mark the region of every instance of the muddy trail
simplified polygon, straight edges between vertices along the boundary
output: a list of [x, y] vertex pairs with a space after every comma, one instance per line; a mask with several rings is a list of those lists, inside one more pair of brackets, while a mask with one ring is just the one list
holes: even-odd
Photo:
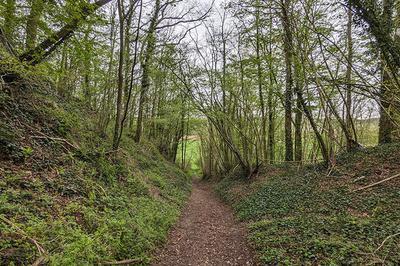
[[188, 203], [183, 211], [179, 221], [169, 234], [168, 240], [164, 247], [158, 251], [152, 265], [183, 265], [187, 266], [191, 265], [195, 266], [206, 265], [257, 265], [254, 258], [254, 254], [248, 245], [246, 237], [247, 235], [245, 226], [237, 221], [234, 217], [232, 210], [227, 206], [215, 195], [211, 185], [204, 182], [194, 181], [192, 193]]

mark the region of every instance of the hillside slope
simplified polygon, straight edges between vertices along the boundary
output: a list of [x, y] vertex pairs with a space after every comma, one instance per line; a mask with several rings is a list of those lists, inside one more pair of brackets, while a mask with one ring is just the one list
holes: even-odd
[[[400, 265], [400, 177], [396, 176], [400, 173], [400, 144], [393, 144], [359, 151], [353, 154], [345, 154], [339, 157], [337, 165], [329, 172], [315, 165], [303, 168], [286, 165], [265, 168], [253, 182], [227, 177], [217, 186], [217, 190], [225, 200], [232, 204], [239, 218], [249, 223], [251, 241], [258, 252], [260, 260], [267, 265], [366, 265], [374, 264]], [[365, 187], [390, 177], [395, 178], [369, 188]]]
[[183, 203], [190, 190], [190, 179], [172, 164], [168, 162], [149, 144], [136, 145], [127, 137], [123, 138], [121, 150], [110, 152], [110, 142], [108, 138], [100, 138], [96, 131], [90, 110], [85, 110], [79, 100], [67, 105], [52, 97], [47, 91], [33, 92], [26, 88], [22, 90], [12, 90], [19, 96], [9, 97], [10, 93], [0, 92], [0, 265], [24, 265], [45, 263], [61, 265], [81, 265], [107, 263], [123, 260], [144, 264], [149, 263], [152, 250], [163, 241], [170, 226], [176, 221]]

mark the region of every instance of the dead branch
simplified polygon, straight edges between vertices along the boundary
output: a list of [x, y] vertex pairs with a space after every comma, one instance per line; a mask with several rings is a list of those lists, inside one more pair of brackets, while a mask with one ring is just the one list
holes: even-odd
[[353, 183], [355, 183], [362, 180], [366, 178], [366, 176], [362, 176], [360, 177], [359, 177], [354, 180], [353, 179]]
[[50, 140], [62, 142], [66, 144], [72, 148], [76, 150], [79, 150], [79, 147], [76, 146], [65, 139], [61, 138], [47, 136], [42, 133], [44, 135], [40, 136], [31, 136], [32, 138], [43, 139], [48, 139]]
[[140, 259], [129, 259], [125, 260], [112, 262], [108, 261], [100, 263], [103, 265], [125, 265], [133, 263], [138, 263], [143, 261]]
[[400, 235], [400, 232], [392, 235], [390, 235], [384, 239], [384, 240], [380, 245], [374, 252], [375, 253], [384, 246], [385, 243], [390, 239], [399, 235]]
[[46, 257], [44, 256], [42, 256], [37, 259], [35, 261], [31, 266], [38, 266], [44, 264], [45, 260], [46, 262]]
[[393, 179], [400, 176], [400, 172], [399, 174], [394, 175], [388, 178], [382, 180], [378, 182], [371, 184], [367, 186], [362, 187], [358, 189], [351, 191], [354, 192], [355, 192], [367, 189], [383, 183]]
[[0, 216], [0, 220], [1, 220], [12, 227], [17, 231], [16, 233], [26, 238], [32, 242], [36, 247], [38, 251], [41, 256], [46, 255], [47, 253], [44, 248], [40, 245], [38, 241], [28, 236], [25, 232], [12, 222], [6, 218], [2, 216]]
[[104, 154], [107, 155], [114, 154], [115, 152], [115, 154], [121, 151], [123, 149], [119, 148], [115, 150], [110, 150], [105, 152]]

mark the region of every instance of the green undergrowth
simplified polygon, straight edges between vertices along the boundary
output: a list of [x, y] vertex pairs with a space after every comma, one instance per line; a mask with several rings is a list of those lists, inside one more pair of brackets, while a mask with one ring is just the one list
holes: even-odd
[[377, 147], [339, 156], [337, 165], [329, 172], [317, 166], [309, 166], [302, 168], [287, 165], [264, 168], [261, 174], [252, 181], [245, 180], [231, 176], [224, 179], [217, 185], [217, 191], [234, 209], [240, 219], [249, 223], [250, 239], [258, 253], [261, 262], [267, 265], [367, 265], [371, 264], [400, 265], [400, 178], [396, 178], [368, 189], [356, 190], [383, 179], [400, 173], [400, 144], [394, 144]]
[[29, 265], [40, 260], [49, 265], [92, 265], [129, 259], [144, 265], [148, 264], [151, 258], [151, 252], [164, 240], [169, 229], [175, 222], [190, 190], [190, 179], [174, 165], [164, 159], [152, 145], [145, 143], [137, 145], [128, 137], [123, 138], [120, 150], [112, 152], [109, 137], [101, 138], [96, 132], [90, 109], [86, 111], [78, 100], [68, 105], [54, 99], [45, 93], [19, 92], [22, 94], [11, 98], [8, 94], [1, 92], [0, 98], [0, 265]]

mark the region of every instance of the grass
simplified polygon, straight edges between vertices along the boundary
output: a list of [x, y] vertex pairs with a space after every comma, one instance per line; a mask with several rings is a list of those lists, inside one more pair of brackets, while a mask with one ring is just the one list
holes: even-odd
[[[122, 149], [117, 152], [109, 153], [110, 139], [101, 139], [95, 131], [89, 111], [83, 109], [78, 101], [68, 105], [57, 102], [47, 95], [27, 92], [16, 99], [12, 99], [2, 93], [0, 97], [1, 122], [0, 129], [0, 265], [25, 265], [34, 263], [37, 259], [43, 257], [46, 263], [52, 265], [93, 265], [108, 261], [132, 259], [143, 265], [150, 263], [152, 251], [165, 240], [168, 230], [175, 222], [190, 190], [190, 178], [174, 165], [164, 159], [151, 144], [144, 143], [138, 146], [128, 137], [123, 138]], [[65, 139], [72, 145], [46, 138], [33, 138], [42, 134]]]
[[400, 180], [394, 180], [371, 189], [353, 193], [354, 190], [400, 172], [400, 163], [397, 159], [400, 155], [400, 145], [396, 144], [368, 149], [351, 154], [344, 154], [339, 156], [337, 165], [328, 176], [326, 171], [316, 166], [310, 166], [300, 169], [294, 166], [279, 166], [269, 167], [257, 178], [251, 182], [228, 176], [218, 185], [217, 190], [223, 198], [233, 206], [239, 218], [249, 223], [250, 239], [258, 253], [260, 259], [264, 264], [295, 265], [360, 265], [375, 264], [396, 265], [400, 263], [400, 222]]

